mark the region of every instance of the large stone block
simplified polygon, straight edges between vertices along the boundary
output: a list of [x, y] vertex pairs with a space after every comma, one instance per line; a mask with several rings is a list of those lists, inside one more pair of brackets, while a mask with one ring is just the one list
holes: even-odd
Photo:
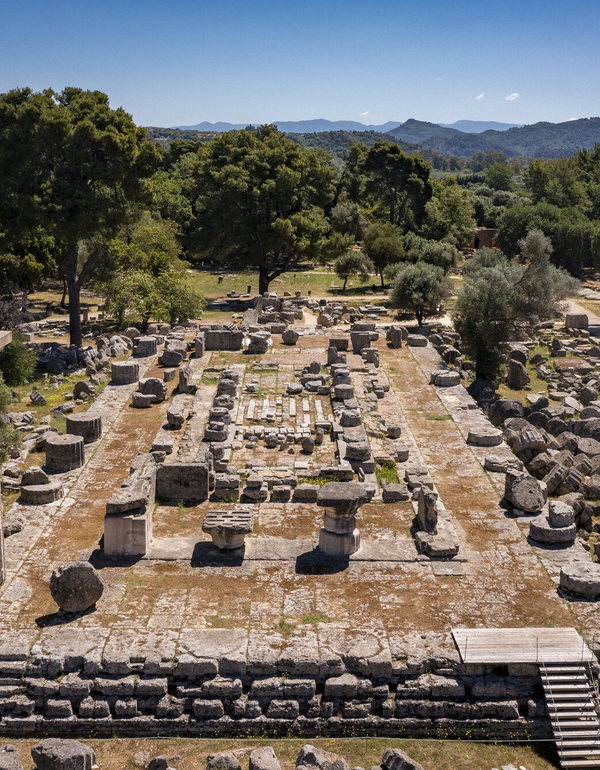
[[96, 763], [95, 753], [92, 749], [79, 741], [68, 739], [49, 738], [41, 741], [32, 747], [31, 754], [37, 770], [91, 770]]
[[117, 385], [122, 385], [133, 384], [139, 380], [139, 363], [132, 361], [124, 361], [122, 362], [113, 362], [111, 369], [111, 374], [112, 384]]
[[202, 501], [208, 499], [209, 491], [209, 464], [193, 461], [183, 462], [164, 463], [157, 468], [156, 492], [157, 496], [165, 500]]
[[225, 329], [216, 330], [212, 329], [205, 331], [205, 348], [207, 351], [214, 350], [241, 350], [244, 336], [242, 331], [232, 331]]
[[102, 595], [104, 586], [99, 574], [89, 562], [79, 561], [58, 567], [52, 573], [50, 581], [50, 590], [52, 597], [60, 608], [68, 612], [82, 612], [95, 605]]
[[66, 416], [66, 428], [68, 434], [80, 436], [83, 438], [85, 444], [91, 443], [100, 439], [102, 435], [102, 419], [100, 413], [86, 412], [72, 414]]
[[46, 465], [48, 469], [53, 472], [66, 472], [83, 466], [85, 461], [84, 440], [81, 436], [68, 434], [64, 435], [52, 434], [46, 438]]
[[107, 514], [104, 518], [104, 531], [103, 550], [106, 555], [145, 555], [149, 548], [152, 537], [152, 512], [145, 509], [138, 509], [116, 514]]

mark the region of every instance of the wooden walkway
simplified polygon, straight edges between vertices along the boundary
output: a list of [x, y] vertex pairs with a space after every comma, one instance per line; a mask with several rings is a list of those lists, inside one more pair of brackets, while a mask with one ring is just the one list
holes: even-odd
[[453, 629], [452, 634], [463, 663], [501, 665], [512, 663], [562, 663], [595, 661], [595, 657], [575, 628], [505, 628], [503, 629]]

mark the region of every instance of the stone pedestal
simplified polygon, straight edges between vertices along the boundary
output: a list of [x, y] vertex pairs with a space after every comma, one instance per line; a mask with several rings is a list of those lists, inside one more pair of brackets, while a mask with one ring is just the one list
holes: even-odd
[[321, 551], [333, 556], [348, 556], [356, 552], [360, 549], [360, 533], [357, 527], [350, 533], [342, 535], [330, 532], [324, 528], [321, 528], [319, 534], [319, 547]]
[[106, 555], [146, 555], [152, 539], [152, 512], [143, 508], [116, 514], [107, 514], [104, 519], [104, 533], [103, 550]]
[[251, 511], [241, 509], [228, 511], [208, 511], [205, 515], [202, 528], [203, 532], [210, 534], [214, 545], [221, 550], [233, 550], [244, 546], [245, 536], [253, 531], [253, 515]]
[[66, 417], [67, 433], [70, 434], [80, 436], [84, 439], [85, 444], [91, 443], [100, 439], [102, 435], [102, 420], [101, 415], [90, 412], [71, 414]]
[[111, 369], [112, 385], [122, 385], [133, 384], [139, 380], [139, 363], [132, 361], [125, 361], [121, 362], [113, 362]]
[[360, 546], [360, 533], [356, 526], [356, 514], [359, 509], [368, 499], [367, 492], [363, 484], [353, 482], [327, 482], [318, 492], [317, 504], [324, 508], [324, 525], [319, 534], [319, 549], [324, 553], [335, 557], [348, 556], [359, 550]]
[[83, 437], [69, 434], [64, 435], [52, 434], [46, 440], [46, 465], [49, 470], [55, 472], [66, 472], [83, 466], [85, 461], [84, 442]]

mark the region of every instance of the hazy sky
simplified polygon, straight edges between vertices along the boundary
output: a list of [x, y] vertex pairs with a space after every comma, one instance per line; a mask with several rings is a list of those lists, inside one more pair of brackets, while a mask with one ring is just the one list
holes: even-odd
[[165, 126], [194, 124], [204, 120], [254, 123], [317, 118], [356, 120], [374, 124], [411, 118], [449, 123], [459, 119], [493, 120], [516, 123], [550, 122], [600, 115], [600, 1], [588, 0], [327, 0], [296, 2], [268, 0], [180, 0], [176, 2], [128, 0], [6, 0], [0, 6], [0, 92], [26, 85], [35, 90], [75, 86], [107, 92], [113, 107], [123, 106], [139, 124]]

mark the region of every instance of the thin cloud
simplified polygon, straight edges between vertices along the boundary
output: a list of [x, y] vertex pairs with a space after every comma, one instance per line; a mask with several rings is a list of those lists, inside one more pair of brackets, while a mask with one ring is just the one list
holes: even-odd
[[435, 81], [441, 81], [439, 82], [443, 81], [443, 79], [439, 77], [435, 79], [437, 80]]
[[369, 115], [369, 111], [364, 111], [366, 112], [361, 112], [359, 115], [362, 117]]
[[505, 97], [506, 100], [508, 101], [512, 101], [516, 100], [520, 96], [518, 92], [517, 94], [516, 92]]
[[477, 100], [481, 100], [484, 96], [485, 95], [483, 91], [482, 93], [477, 96], [476, 99]]

